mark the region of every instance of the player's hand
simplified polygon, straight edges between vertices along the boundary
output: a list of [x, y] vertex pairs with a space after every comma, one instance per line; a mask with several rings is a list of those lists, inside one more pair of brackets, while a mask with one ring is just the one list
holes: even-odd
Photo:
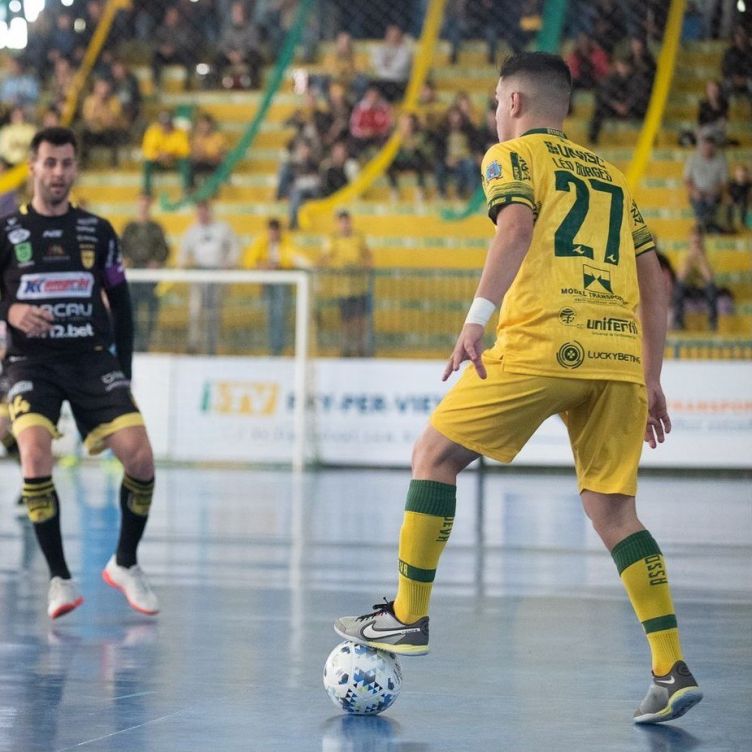
[[664, 442], [666, 434], [670, 433], [671, 429], [671, 422], [667, 408], [666, 399], [660, 385], [647, 386], [648, 400], [648, 416], [645, 434], [645, 440], [651, 448], [656, 448], [657, 444]]
[[484, 327], [478, 324], [465, 324], [459, 336], [451, 356], [443, 372], [442, 381], [446, 381], [452, 373], [457, 371], [462, 363], [466, 360], [470, 360], [473, 364], [479, 377], [484, 380], [487, 376], [485, 367], [482, 361]]
[[38, 306], [20, 303], [15, 303], [9, 307], [8, 316], [8, 322], [15, 328], [23, 332], [28, 336], [41, 336], [49, 331], [54, 321], [52, 313]]

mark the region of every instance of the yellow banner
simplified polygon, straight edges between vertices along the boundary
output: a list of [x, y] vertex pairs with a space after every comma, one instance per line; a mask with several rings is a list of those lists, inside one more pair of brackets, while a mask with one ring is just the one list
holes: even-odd
[[[71, 86], [67, 93], [66, 99], [61, 116], [61, 121], [64, 126], [70, 126], [73, 121], [81, 93], [95, 63], [108, 36], [117, 13], [121, 9], [127, 9], [130, 5], [130, 0], [108, 0], [99, 23], [90, 41], [81, 64], [75, 75]], [[27, 163], [22, 163], [7, 172], [0, 177], [0, 194], [17, 189], [24, 183], [28, 175], [28, 167]]]
[[[373, 157], [363, 168], [354, 181], [327, 198], [308, 202], [303, 205], [299, 212], [299, 220], [301, 228], [309, 230], [331, 222], [335, 209], [357, 199], [386, 171], [394, 159], [401, 144], [401, 136], [397, 128], [393, 133], [380, 152]], [[427, 78], [432, 61], [435, 47], [441, 28], [446, 0], [431, 0], [428, 7], [421, 36], [413, 58], [411, 74], [401, 109], [402, 112], [411, 112], [416, 108], [422, 86]]]
[[677, 54], [680, 43], [686, 0], [672, 0], [668, 16], [662, 44], [657, 63], [657, 69], [648, 108], [632, 159], [626, 174], [629, 187], [634, 194], [644, 174], [651, 155], [654, 142], [662, 124], [666, 104], [674, 71]]

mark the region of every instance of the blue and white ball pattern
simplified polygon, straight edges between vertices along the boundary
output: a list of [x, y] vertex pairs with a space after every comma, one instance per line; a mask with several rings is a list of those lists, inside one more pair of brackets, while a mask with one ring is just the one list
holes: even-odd
[[323, 674], [323, 682], [329, 696], [334, 704], [347, 713], [361, 715], [368, 715], [381, 713], [393, 704], [400, 692], [402, 679], [402, 670], [398, 659], [395, 654], [348, 641], [343, 641], [332, 650], [325, 664]]

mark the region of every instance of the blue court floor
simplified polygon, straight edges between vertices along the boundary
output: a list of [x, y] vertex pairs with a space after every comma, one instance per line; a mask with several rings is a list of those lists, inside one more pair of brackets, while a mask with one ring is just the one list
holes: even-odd
[[283, 471], [162, 468], [140, 561], [161, 597], [162, 613], [156, 618], [141, 617], [99, 578], [117, 536], [117, 471], [96, 463], [56, 471], [69, 562], [87, 600], [79, 610], [51, 624], [46, 615], [46, 572], [29, 525], [13, 517], [19, 470], [8, 462], [0, 465], [0, 752], [60, 752], [64, 750], [150, 752], [314, 751], [319, 752], [409, 752], [511, 750], [518, 752], [674, 752], [693, 750], [749, 752], [752, 748], [752, 483], [749, 478], [647, 476], [641, 482], [639, 502], [643, 520], [661, 544], [668, 562], [686, 658], [707, 695], [687, 716], [663, 727], [633, 727], [630, 716], [649, 685], [649, 657], [641, 630], [622, 592], [614, 565], [583, 517], [572, 475], [528, 472], [469, 473], [460, 480], [457, 521], [434, 588], [430, 656], [403, 659], [403, 692], [393, 707], [379, 717], [346, 717], [331, 703], [321, 684], [322, 662], [339, 640], [330, 626], [337, 615], [361, 613], [394, 590], [397, 540], [408, 474], [401, 471], [319, 471], [296, 477]]

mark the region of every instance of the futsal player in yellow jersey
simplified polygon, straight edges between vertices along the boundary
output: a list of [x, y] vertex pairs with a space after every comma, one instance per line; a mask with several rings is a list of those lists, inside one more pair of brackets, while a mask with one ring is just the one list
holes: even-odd
[[[643, 438], [654, 449], [671, 427], [660, 379], [668, 306], [653, 241], [619, 171], [592, 152], [568, 140], [561, 128], [570, 103], [571, 77], [561, 57], [544, 53], [519, 53], [504, 62], [496, 89], [498, 143], [487, 152], [481, 168], [490, 218], [496, 226], [476, 295], [443, 376], [446, 380], [466, 359], [472, 363], [437, 408], [413, 452], [413, 470], [400, 537], [397, 597], [363, 616], [338, 618], [334, 630], [347, 639], [403, 654], [419, 655], [428, 652], [428, 606], [436, 568], [453, 526], [457, 474], [481, 454], [509, 463], [545, 419], [558, 413], [568, 428], [584, 510], [613, 557], [631, 603], [645, 632], [652, 656], [652, 682], [633, 717], [636, 723], [655, 723], [680, 717], [703, 697], [683, 658], [664, 560], [657, 543], [638, 520], [635, 503], [636, 479]], [[483, 353], [483, 329], [500, 304], [495, 346]]]

